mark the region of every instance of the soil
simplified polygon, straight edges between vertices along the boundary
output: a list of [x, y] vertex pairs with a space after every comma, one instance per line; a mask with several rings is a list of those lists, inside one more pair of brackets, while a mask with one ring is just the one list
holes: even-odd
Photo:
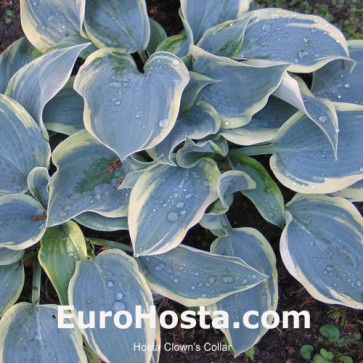
[[[292, 363], [307, 362], [300, 356], [299, 351], [302, 345], [309, 344], [317, 349], [324, 347], [318, 341], [319, 329], [323, 324], [332, 323], [338, 326], [342, 335], [346, 337], [353, 333], [363, 333], [362, 326], [359, 322], [363, 318], [357, 310], [323, 304], [313, 299], [307, 292], [287, 271], [283, 265], [279, 252], [279, 244], [280, 230], [264, 221], [249, 200], [240, 195], [235, 200], [229, 213], [230, 220], [234, 227], [254, 227], [261, 231], [270, 242], [276, 252], [279, 277], [279, 291], [280, 295], [278, 312], [296, 310], [308, 310], [311, 317], [311, 329], [283, 329], [279, 327], [268, 332], [255, 347], [254, 362], [259, 363]], [[0, 52], [17, 39], [23, 35], [20, 25], [19, 8], [19, 0], [10, 1], [0, 0]], [[173, 351], [161, 351], [161, 363], [176, 362], [180, 363], [193, 362], [203, 363], [222, 362], [250, 362], [249, 358], [245, 354], [233, 360], [233, 355], [227, 352], [207, 352], [202, 349], [200, 352], [195, 351], [182, 353]], [[162, 330], [162, 343], [173, 343], [177, 345], [195, 343], [202, 346], [207, 342], [215, 344], [223, 341], [223, 334], [213, 329], [204, 330], [202, 329], [184, 330], [178, 327], [172, 330]], [[182, 25], [177, 13], [179, 6], [179, 0], [147, 0], [150, 15], [164, 26], [169, 35], [174, 34], [181, 30]], [[197, 225], [188, 234], [184, 243], [202, 248], [207, 250], [215, 237]], [[335, 347], [340, 353], [344, 353], [352, 357], [354, 362], [363, 363], [363, 345], [361, 341], [360, 345], [352, 345], [341, 348]], [[183, 311], [185, 307], [165, 298], [158, 303], [158, 311], [168, 310]], [[45, 278], [44, 282], [45, 292], [42, 303], [54, 302], [56, 296], [50, 283]], [[280, 186], [283, 192], [286, 203], [294, 196], [290, 191]], [[335, 17], [339, 17], [333, 5], [334, 0], [324, 1], [334, 12]], [[268, 158], [260, 158], [261, 162], [268, 168]], [[12, 16], [6, 13], [6, 9], [12, 11]], [[336, 322], [335, 317], [341, 318]]]

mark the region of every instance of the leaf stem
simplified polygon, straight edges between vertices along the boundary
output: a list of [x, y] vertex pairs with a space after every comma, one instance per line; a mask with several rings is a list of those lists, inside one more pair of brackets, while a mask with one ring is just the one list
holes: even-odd
[[148, 56], [146, 52], [147, 51], [141, 51], [137, 53], [139, 54], [139, 55], [144, 64], [147, 62], [149, 57]]
[[40, 297], [41, 279], [42, 269], [40, 264], [38, 260], [38, 258], [34, 258], [33, 263], [33, 271], [32, 292], [32, 304], [34, 305], [38, 305], [40, 301]]
[[126, 252], [133, 252], [133, 248], [130, 246], [117, 242], [107, 240], [103, 239], [95, 238], [91, 237], [93, 238], [86, 238], [87, 242], [100, 246], [114, 248], [122, 250]]
[[274, 145], [272, 144], [268, 144], [266, 145], [258, 145], [247, 147], [240, 148], [236, 149], [232, 149], [229, 154], [230, 157], [247, 156], [253, 156], [260, 155], [273, 154], [274, 152]]

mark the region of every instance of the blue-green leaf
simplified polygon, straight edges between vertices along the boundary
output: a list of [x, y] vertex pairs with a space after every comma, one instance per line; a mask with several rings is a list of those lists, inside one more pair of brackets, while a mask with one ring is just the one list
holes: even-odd
[[312, 91], [316, 96], [329, 99], [336, 102], [348, 102], [363, 105], [363, 96], [361, 90], [363, 79], [363, 40], [350, 40], [348, 44], [350, 56], [356, 63], [348, 62], [344, 60], [337, 60], [329, 63], [315, 72], [313, 78]]
[[47, 104], [44, 109], [43, 116], [43, 120], [46, 128], [49, 130], [65, 134], [66, 135], [71, 135], [83, 129], [84, 129], [83, 119], [84, 103], [82, 98], [73, 88], [74, 77], [71, 77], [63, 89], [51, 100]]
[[44, 125], [42, 115], [45, 105], [61, 90], [68, 80], [71, 74], [74, 65], [81, 51], [87, 47], [90, 43], [55, 50], [40, 57], [29, 63], [18, 71], [11, 79], [6, 90], [6, 95], [20, 103], [30, 114], [40, 126], [44, 134], [47, 135]]
[[22, 37], [9, 46], [6, 50], [1, 53], [0, 58], [0, 93], [4, 93], [7, 87], [7, 85], [12, 76], [21, 68], [34, 59], [33, 52], [34, 48], [25, 37]]
[[226, 129], [222, 130], [221, 134], [225, 139], [238, 145], [247, 146], [270, 141], [275, 138], [281, 126], [293, 115], [297, 112], [296, 108], [274, 96], [270, 96], [266, 105], [261, 111], [253, 115], [250, 123], [240, 128], [232, 129]]
[[[21, 362], [27, 362], [31, 359], [40, 363], [48, 363], [54, 361], [63, 362], [65, 358], [68, 362], [88, 363], [83, 348], [82, 334], [76, 329], [59, 329], [57, 324], [58, 314], [56, 305], [33, 305], [29, 303], [22, 302], [9, 309], [0, 321], [0, 359], [2, 363]], [[69, 319], [65, 319], [65, 323], [70, 323]]]
[[22, 250], [13, 250], [3, 247], [1, 247], [0, 250], [0, 266], [9, 265], [14, 263], [15, 262], [16, 262], [22, 258], [24, 254], [24, 251]]
[[130, 190], [125, 189], [117, 190], [129, 171], [127, 162], [122, 164], [116, 154], [99, 142], [84, 130], [71, 136], [58, 146], [53, 153], [53, 162], [59, 170], [53, 175], [53, 182], [49, 184], [50, 196], [48, 211], [48, 226], [58, 225], [84, 212], [96, 212], [105, 216], [118, 217], [126, 216]]
[[177, 164], [182, 167], [187, 168], [197, 165], [200, 159], [207, 157], [212, 157], [218, 155], [224, 157], [227, 155], [229, 150], [228, 143], [225, 139], [221, 138], [217, 138], [216, 140], [212, 140], [202, 141], [195, 143], [191, 140], [188, 137], [183, 147], [177, 151], [176, 158]]
[[81, 214], [74, 218], [76, 222], [88, 228], [98, 231], [112, 232], [113, 231], [128, 230], [128, 226], [127, 217], [118, 217], [112, 218], [103, 216], [96, 213], [91, 212], [87, 212]]
[[179, 34], [171, 36], [167, 38], [158, 46], [157, 51], [163, 51], [172, 53], [181, 58], [187, 56], [189, 49], [190, 43], [187, 37], [185, 32], [184, 31]]
[[139, 73], [135, 64], [130, 56], [122, 55], [110, 49], [103, 49], [90, 56], [80, 70], [76, 78], [75, 85], [76, 91], [82, 95], [85, 101], [85, 126], [88, 131], [118, 154], [122, 160], [133, 153], [153, 147], [165, 139], [172, 129], [176, 121], [178, 115], [182, 93], [189, 80], [188, 70], [179, 58], [169, 53], [159, 52], [153, 54], [143, 68], [145, 73]]
[[316, 195], [312, 196], [297, 195], [287, 206], [286, 221], [287, 225], [282, 234], [280, 244], [280, 249], [283, 261], [288, 270], [307, 290], [315, 298], [326, 303], [343, 305], [353, 308], [363, 309], [363, 265], [362, 261], [363, 253], [363, 218], [353, 204], [342, 198], [336, 198]]
[[7, 247], [16, 250], [23, 250], [37, 243], [44, 234], [46, 227], [46, 211], [41, 205], [30, 196], [21, 194], [10, 194], [0, 197], [0, 247]]
[[[126, 311], [132, 315], [133, 323], [128, 329], [118, 329], [112, 321], [108, 321], [106, 326], [103, 330], [97, 326], [95, 329], [87, 328], [83, 329], [80, 325], [82, 333], [91, 347], [104, 362], [111, 363], [125, 361], [132, 363], [148, 363], [151, 358], [152, 352], [148, 350], [134, 350], [134, 344], [153, 345], [156, 337], [156, 331], [150, 327], [150, 323], [146, 320], [142, 320], [140, 329], [135, 327], [135, 306], [140, 306], [143, 313], [149, 313], [151, 305], [153, 305], [152, 295], [143, 276], [139, 271], [135, 260], [119, 250], [110, 250], [101, 253], [93, 260], [78, 262], [75, 273], [71, 281], [69, 289], [69, 299], [76, 312], [83, 311], [86, 318], [85, 322], [89, 321], [87, 317], [90, 311], [104, 311], [116, 313], [120, 311]], [[123, 319], [120, 319], [123, 324]]]
[[324, 19], [314, 15], [300, 14], [282, 9], [268, 8], [253, 11], [251, 15], [250, 20], [244, 35], [244, 41], [241, 50], [236, 58], [259, 59], [268, 59], [274, 61], [286, 62], [291, 64], [288, 70], [298, 73], [309, 73], [321, 67], [325, 64], [335, 59], [348, 59], [349, 55], [347, 43], [341, 31]]
[[192, 168], [186, 169], [164, 165], [160, 165], [141, 174], [132, 190], [129, 208], [129, 226], [131, 238], [136, 255], [149, 255], [165, 253], [180, 244], [189, 229], [199, 222], [209, 204], [217, 199], [216, 181], [220, 174], [215, 161], [208, 159], [202, 159], [198, 165]]
[[193, 58], [193, 70], [211, 78], [221, 82], [209, 85], [202, 90], [200, 94], [200, 98], [208, 102], [214, 106], [219, 113], [222, 121], [222, 127], [227, 129], [240, 127], [250, 122], [252, 116], [263, 108], [267, 102], [269, 96], [277, 89], [288, 66], [289, 65], [260, 61], [239, 62], [226, 58], [213, 55], [195, 46], [191, 46], [190, 51]]
[[353, 202], [363, 202], [363, 179], [359, 181], [350, 186], [335, 193], [332, 194], [335, 196], [342, 197], [347, 199]]
[[34, 167], [42, 166], [49, 167], [50, 151], [49, 144], [42, 138], [40, 130], [38, 126], [32, 118], [18, 103], [3, 95], [0, 95], [0, 127], [1, 131], [0, 136], [0, 194], [19, 193], [26, 192], [28, 188], [27, 183], [27, 179], [28, 175]]
[[256, 183], [256, 188], [242, 191], [243, 195], [250, 199], [264, 219], [273, 224], [281, 228], [284, 224], [284, 218], [285, 210], [283, 196], [278, 186], [271, 177], [264, 167], [259, 162], [252, 158], [246, 157], [230, 157], [230, 163], [233, 169], [236, 169], [245, 173]]
[[249, 9], [249, 3], [252, 1], [246, 0], [181, 0], [181, 9], [185, 18], [192, 30], [195, 44], [200, 40], [203, 35], [209, 28], [222, 23], [228, 20], [234, 20], [238, 18]]
[[101, 0], [90, 0], [86, 2], [85, 24], [85, 30], [88, 36], [97, 47], [102, 48], [106, 47], [117, 48], [123, 53], [131, 54], [146, 49], [150, 38], [150, 27], [145, 0], [116, 0], [105, 2]]
[[49, 193], [48, 186], [52, 179], [49, 175], [48, 169], [44, 167], [35, 167], [30, 173], [28, 177], [28, 186], [29, 190], [35, 199], [46, 209], [48, 205], [49, 197]]
[[19, 297], [24, 285], [24, 279], [25, 277], [23, 264], [20, 260], [11, 264], [4, 265], [0, 265], [0, 318], [5, 312], [5, 311], [15, 303]]
[[[241, 322], [241, 318], [244, 314], [253, 310], [258, 312], [260, 316], [266, 311], [275, 311], [277, 307], [278, 295], [276, 260], [275, 255], [269, 243], [260, 232], [251, 228], [240, 228], [231, 230], [228, 236], [219, 238], [211, 245], [211, 252], [229, 256], [235, 256], [243, 259], [243, 261], [262, 273], [269, 276], [269, 279], [254, 287], [248, 290], [236, 293], [227, 297], [213, 305], [207, 308], [211, 311], [220, 310], [225, 311], [229, 314], [230, 324], [230, 328], [222, 330], [231, 345], [236, 356], [247, 350], [259, 341], [268, 330], [261, 325], [256, 329], [250, 329], [244, 326]], [[240, 322], [240, 327], [233, 327], [233, 322]]]
[[337, 111], [340, 129], [337, 156], [336, 160], [331, 150], [331, 145], [315, 124], [311, 123], [309, 119], [301, 113], [296, 114], [281, 128], [271, 149], [274, 154], [270, 161], [272, 170], [281, 183], [295, 191], [303, 193], [317, 193], [322, 194], [336, 192], [349, 186], [363, 178], [363, 106], [349, 104], [334, 104]]
[[149, 17], [150, 27], [150, 39], [146, 50], [149, 55], [155, 53], [158, 47], [167, 37], [166, 31], [164, 29], [158, 22], [150, 18]]
[[159, 162], [167, 163], [171, 165], [175, 165], [174, 161], [172, 158], [172, 153], [176, 147], [182, 143], [186, 138], [193, 139], [201, 139], [212, 134], [216, 134], [220, 127], [220, 119], [218, 113], [211, 105], [204, 101], [198, 100], [188, 113], [182, 116], [179, 116], [174, 127], [168, 136], [152, 150], [148, 152], [153, 158]]
[[21, 0], [20, 5], [22, 28], [26, 36], [35, 47], [42, 51], [47, 51], [65, 38], [76, 35], [81, 33], [85, 9], [85, 0], [49, 0], [45, 1], [37, 0], [30, 1], [26, 0]]
[[265, 275], [261, 274], [238, 258], [221, 256], [186, 246], [179, 246], [174, 249], [164, 254], [154, 256], [140, 257], [138, 260], [140, 264], [148, 283], [153, 291], [168, 297], [186, 306], [197, 306], [211, 304], [220, 300], [223, 298], [236, 292], [245, 290], [257, 285], [266, 279]]
[[46, 272], [56, 290], [61, 303], [64, 305], [68, 305], [68, 296], [67, 294], [69, 282], [75, 271], [76, 261], [87, 260], [87, 248], [84, 236], [79, 226], [75, 223], [69, 220], [68, 222], [60, 226], [48, 228], [41, 240], [41, 247], [39, 253], [39, 260], [41, 265]]

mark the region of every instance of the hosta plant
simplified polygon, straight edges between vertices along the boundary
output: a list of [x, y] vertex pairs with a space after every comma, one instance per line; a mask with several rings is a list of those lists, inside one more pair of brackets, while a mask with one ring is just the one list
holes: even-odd
[[[89, 311], [134, 311], [135, 304], [148, 313], [158, 294], [190, 307], [205, 306], [208, 311], [225, 310], [233, 321], [239, 321], [246, 311], [275, 311], [278, 301], [276, 259], [271, 245], [257, 229], [231, 227], [227, 213], [237, 192], [250, 199], [264, 220], [281, 228], [280, 253], [287, 269], [318, 301], [363, 309], [363, 220], [354, 203], [363, 199], [363, 41], [347, 41], [337, 28], [317, 16], [303, 15], [279, 9], [254, 10], [249, 0], [181, 0], [180, 14], [185, 30], [168, 38], [160, 25], [148, 17], [145, 0], [21, 0], [21, 19], [25, 37], [13, 43], [0, 57], [0, 317], [0, 360], [5, 363], [29, 361], [29, 357], [40, 362], [153, 362], [158, 361], [158, 352], [133, 350], [134, 343], [151, 345], [160, 343], [160, 330], [145, 322], [138, 328], [118, 329], [114, 325], [87, 327]], [[222, 330], [237, 356], [250, 348], [267, 332], [265, 328], [228, 327]], [[183, 243], [189, 230], [198, 223], [216, 236], [208, 252]], [[57, 329], [57, 305], [74, 305], [73, 314], [84, 312], [85, 322], [77, 321], [73, 329]], [[55, 304], [43, 305], [42, 274], [47, 276], [59, 297]], [[33, 269], [32, 294], [24, 289], [24, 268]], [[270, 154], [270, 168], [280, 184], [276, 182], [255, 155]], [[297, 193], [286, 205], [279, 185]], [[118, 235], [128, 230], [131, 244], [118, 242]]]

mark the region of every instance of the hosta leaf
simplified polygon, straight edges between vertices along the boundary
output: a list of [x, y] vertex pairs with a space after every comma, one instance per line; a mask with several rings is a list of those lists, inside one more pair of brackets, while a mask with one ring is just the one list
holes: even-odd
[[238, 145], [247, 146], [270, 141], [275, 138], [281, 126], [293, 115], [297, 112], [296, 108], [283, 101], [276, 97], [271, 96], [263, 109], [257, 113], [253, 115], [250, 123], [240, 128], [232, 129], [226, 129], [222, 130], [221, 134], [225, 139]]
[[82, 336], [78, 330], [74, 329], [59, 329], [57, 324], [58, 314], [56, 305], [39, 305], [35, 306], [28, 303], [22, 302], [9, 309], [0, 322], [0, 359], [3, 363], [20, 362], [27, 362], [31, 359], [40, 363], [48, 363], [53, 361], [62, 362], [75, 362], [86, 363], [87, 361], [83, 348]]
[[197, 166], [187, 169], [163, 165], [158, 166], [141, 174], [132, 190], [129, 209], [129, 227], [135, 255], [149, 255], [165, 253], [180, 244], [189, 229], [200, 221], [208, 205], [217, 199], [216, 182], [220, 174], [215, 162], [209, 159], [203, 159]]
[[87, 60], [76, 77], [75, 88], [84, 98], [86, 106], [84, 123], [87, 130], [119, 155], [122, 160], [133, 153], [153, 147], [162, 141], [171, 131], [175, 123], [179, 110], [182, 93], [189, 80], [189, 75], [185, 66], [180, 59], [170, 53], [160, 52], [154, 53], [144, 66], [144, 73], [139, 73], [135, 64], [131, 57], [117, 53], [109, 48], [94, 53]]
[[248, 10], [250, 1], [246, 0], [181, 0], [181, 9], [184, 16], [191, 28], [193, 33], [195, 43], [197, 43], [206, 31], [208, 29], [218, 24], [220, 24], [228, 20], [234, 20], [240, 17], [245, 12]]
[[281, 228], [284, 224], [284, 218], [285, 210], [283, 196], [278, 186], [271, 177], [265, 168], [258, 162], [255, 159], [247, 157], [235, 157], [231, 156], [230, 163], [233, 169], [236, 169], [245, 173], [256, 183], [256, 189], [242, 190], [242, 194], [248, 198], [253, 203], [265, 220]]
[[198, 100], [191, 110], [183, 116], [179, 116], [173, 129], [167, 137], [162, 142], [149, 152], [152, 157], [159, 162], [169, 163], [167, 164], [175, 165], [172, 155], [173, 150], [187, 138], [194, 139], [201, 139], [210, 135], [217, 133], [220, 127], [220, 119], [216, 110], [209, 104], [203, 101]]
[[53, 175], [53, 182], [49, 185], [50, 191], [50, 197], [48, 209], [48, 222], [50, 226], [58, 225], [82, 213], [89, 211], [112, 217], [119, 217], [127, 215], [127, 206], [130, 192], [126, 189], [118, 190], [118, 187], [122, 182], [128, 172], [127, 163], [122, 164], [116, 154], [99, 142], [84, 130], [71, 136], [58, 146], [53, 153], [53, 162], [59, 170]]
[[335, 193], [334, 192], [334, 196], [341, 197], [345, 198], [353, 202], [363, 202], [363, 180], [361, 180], [346, 188]]
[[45, 106], [63, 87], [70, 77], [75, 62], [81, 51], [89, 45], [88, 43], [52, 51], [42, 56], [29, 63], [18, 71], [10, 80], [6, 91], [6, 95], [20, 103], [30, 114], [40, 126], [46, 135], [46, 132], [42, 117], [42, 113]]
[[335, 156], [337, 152], [338, 136], [338, 120], [336, 112], [332, 102], [326, 99], [321, 99], [314, 96], [307, 87], [302, 80], [296, 79], [286, 73], [278, 89], [274, 93], [274, 95], [289, 103], [293, 106], [302, 111], [319, 127], [328, 139], [332, 146]]
[[149, 55], [150, 55], [156, 52], [156, 50], [161, 43], [167, 38], [167, 35], [163, 27], [156, 21], [150, 18], [149, 17], [150, 27], [150, 39], [146, 50]]
[[190, 43], [187, 37], [185, 32], [184, 31], [179, 34], [171, 36], [167, 38], [158, 46], [157, 51], [162, 51], [169, 52], [176, 55], [177, 56], [182, 58], [188, 54]]
[[69, 289], [69, 299], [76, 312], [83, 311], [87, 323], [89, 311], [110, 311], [116, 313], [121, 310], [126, 310], [133, 316], [133, 324], [127, 329], [118, 329], [113, 322], [109, 321], [104, 329], [97, 328], [93, 329], [87, 328], [81, 330], [91, 347], [103, 361], [110, 363], [124, 361], [132, 363], [149, 362], [152, 355], [151, 351], [134, 350], [133, 344], [150, 345], [154, 344], [156, 333], [149, 325], [146, 320], [142, 320], [141, 328], [135, 328], [135, 306], [141, 306], [142, 313], [149, 313], [151, 304], [153, 306], [152, 294], [139, 270], [135, 260], [119, 250], [109, 250], [98, 255], [96, 259], [77, 263], [76, 272], [71, 281]]
[[232, 170], [224, 173], [219, 177], [217, 184], [217, 189], [219, 197], [224, 208], [228, 208], [229, 204], [226, 199], [228, 195], [232, 194], [238, 191], [243, 191], [257, 188], [256, 187], [256, 183], [248, 174], [241, 171], [236, 170]]
[[33, 52], [34, 48], [24, 36], [10, 45], [6, 50], [1, 53], [0, 58], [0, 93], [4, 93], [7, 87], [7, 85], [12, 76], [21, 68], [34, 59]]
[[69, 220], [68, 222], [60, 226], [48, 228], [41, 240], [41, 247], [39, 253], [39, 260], [56, 290], [59, 298], [62, 305], [68, 305], [68, 297], [67, 293], [69, 282], [75, 271], [76, 263], [78, 261], [87, 260], [87, 248], [84, 236], [79, 226], [75, 223]]
[[40, 204], [31, 197], [27, 195], [17, 194], [11, 194], [0, 197], [0, 247], [7, 247], [16, 250], [23, 250], [33, 245], [38, 242], [44, 233], [46, 228], [46, 211]]
[[342, 198], [336, 198], [316, 195], [311, 196], [298, 195], [287, 205], [286, 226], [281, 237], [280, 248], [283, 261], [288, 270], [307, 290], [315, 298], [326, 303], [343, 305], [353, 308], [363, 309], [363, 288], [362, 284], [363, 268], [362, 260], [363, 252], [363, 220], [358, 210], [349, 202]]
[[[227, 236], [232, 228], [225, 213], [227, 212], [226, 207], [220, 212], [218, 209], [216, 213], [213, 211], [214, 204], [211, 208], [211, 212], [206, 213], [203, 217], [199, 223], [202, 227], [211, 231], [214, 235], [218, 237]], [[217, 201], [215, 204], [219, 202]]]
[[131, 54], [140, 51], [145, 50], [149, 42], [150, 36], [150, 27], [145, 0], [115, 0], [107, 2], [100, 0], [89, 0], [86, 4], [85, 25], [85, 29], [88, 36], [97, 47], [102, 48], [106, 47], [117, 48], [123, 53]]
[[110, 218], [94, 213], [90, 212], [86, 212], [81, 214], [74, 218], [76, 222], [88, 228], [98, 231], [112, 232], [113, 231], [128, 230], [127, 217], [120, 217]]
[[24, 251], [22, 250], [17, 250], [19, 251], [9, 249], [4, 247], [1, 247], [0, 250], [0, 266], [9, 265], [14, 263], [15, 262], [16, 262], [22, 258], [24, 254]]
[[361, 87], [363, 80], [363, 40], [350, 40], [348, 44], [350, 56], [356, 63], [353, 68], [349, 61], [337, 60], [329, 63], [314, 73], [313, 80], [312, 91], [316, 96], [329, 99], [333, 101], [353, 103], [363, 105], [363, 96], [361, 91]]
[[269, 62], [257, 61], [244, 62], [240, 63], [228, 58], [216, 56], [206, 52], [195, 46], [191, 46], [190, 51], [194, 61], [193, 66], [193, 70], [220, 82], [206, 87], [200, 92], [200, 97], [214, 106], [221, 116], [222, 124], [222, 128], [235, 128], [240, 127], [250, 122], [252, 115], [262, 109], [265, 105], [269, 96], [277, 89], [287, 68], [287, 64], [273, 64]]
[[248, 289], [260, 283], [266, 279], [265, 275], [261, 274], [238, 258], [232, 258], [213, 254], [193, 248], [185, 246], [179, 246], [174, 249], [164, 254], [154, 256], [140, 257], [138, 260], [140, 264], [148, 283], [153, 291], [168, 297], [186, 306], [197, 306], [211, 304], [235, 292]]
[[197, 165], [201, 158], [217, 156], [217, 155], [225, 157], [228, 153], [228, 144], [226, 140], [222, 138], [214, 140], [201, 141], [195, 144], [191, 139], [187, 139], [183, 147], [179, 149], [176, 155], [176, 160], [178, 165], [182, 167], [188, 168]]
[[49, 0], [45, 1], [37, 0], [32, 1], [24, 0], [20, 0], [21, 21], [23, 30], [26, 36], [35, 47], [42, 51], [46, 51], [53, 47], [62, 40], [67, 37], [81, 34], [85, 8], [85, 0]]
[[[40, 130], [38, 126], [32, 118], [18, 103], [3, 95], [0, 95], [0, 127], [1, 131], [0, 136], [0, 194], [21, 193], [27, 191], [27, 179], [28, 175], [33, 168], [39, 166], [49, 167], [50, 151], [49, 144], [42, 138]], [[21, 149], [18, 148], [21, 144]]]
[[[0, 317], [4, 314], [6, 310], [14, 304], [18, 299], [23, 288], [25, 275], [24, 274], [24, 269], [23, 264], [20, 260], [11, 264], [4, 265], [0, 265]], [[0, 341], [1, 339], [1, 332], [0, 334]]]
[[339, 121], [339, 141], [336, 160], [331, 150], [331, 146], [319, 129], [304, 115], [299, 113], [294, 116], [281, 128], [272, 148], [274, 153], [270, 161], [272, 170], [281, 183], [293, 190], [302, 193], [331, 193], [345, 188], [349, 186], [363, 178], [363, 107], [347, 104], [335, 104]]
[[53, 180], [49, 175], [48, 169], [44, 167], [35, 167], [30, 173], [28, 177], [28, 186], [29, 190], [35, 199], [46, 209], [48, 205], [49, 197], [48, 184]]
[[249, 21], [249, 16], [245, 16], [243, 19], [237, 20], [230, 20], [221, 24], [219, 24], [207, 30], [197, 45], [204, 50], [215, 55], [232, 57], [237, 53], [238, 53], [242, 45], [245, 30]]
[[259, 59], [268, 59], [274, 61], [281, 61], [291, 63], [289, 70], [298, 73], [309, 73], [321, 67], [325, 64], [335, 59], [346, 59], [349, 55], [347, 43], [341, 31], [324, 19], [314, 15], [300, 14], [282, 9], [268, 8], [253, 11], [244, 36], [244, 41], [241, 50], [236, 58]]
[[[250, 329], [242, 325], [241, 319], [245, 313], [253, 310], [257, 311], [261, 315], [266, 311], [275, 311], [277, 307], [278, 295], [276, 260], [275, 255], [268, 241], [258, 231], [251, 228], [241, 228], [231, 230], [228, 236], [219, 238], [211, 245], [211, 252], [229, 256], [235, 256], [241, 258], [252, 267], [264, 274], [269, 276], [269, 279], [248, 290], [236, 293], [227, 297], [213, 305], [208, 307], [209, 311], [220, 310], [226, 311], [229, 315], [230, 323], [230, 329], [221, 329], [231, 345], [236, 356], [247, 350], [259, 341], [268, 330], [262, 326], [256, 329]], [[235, 328], [233, 322], [239, 322], [241, 327]]]
[[84, 129], [83, 119], [84, 103], [82, 98], [73, 88], [74, 77], [71, 77], [63, 89], [51, 100], [47, 104], [44, 109], [43, 115], [43, 119], [46, 129], [68, 135], [71, 135], [83, 129]]

